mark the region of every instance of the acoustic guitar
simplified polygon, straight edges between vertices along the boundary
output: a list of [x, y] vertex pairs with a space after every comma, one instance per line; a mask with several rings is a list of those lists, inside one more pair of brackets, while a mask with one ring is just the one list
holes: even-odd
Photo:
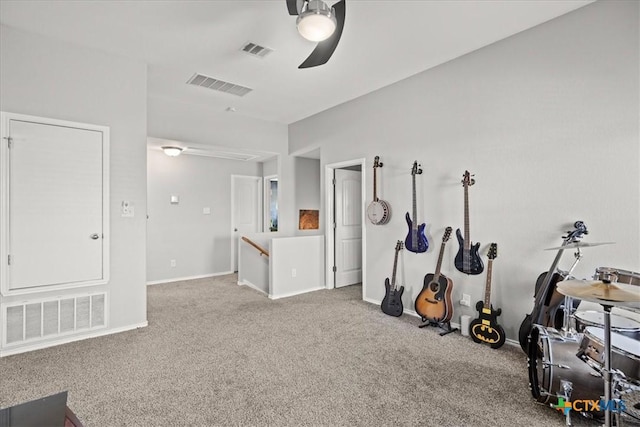
[[382, 225], [388, 223], [391, 217], [391, 209], [389, 203], [377, 197], [377, 168], [383, 167], [383, 163], [378, 160], [380, 160], [379, 156], [375, 156], [373, 168], [373, 172], [374, 176], [373, 181], [373, 200], [369, 205], [367, 209], [367, 216], [371, 223], [375, 225]]
[[418, 165], [417, 161], [414, 161], [411, 173], [412, 177], [413, 213], [413, 217], [410, 217], [408, 211], [405, 216], [409, 230], [405, 242], [405, 247], [410, 251], [416, 253], [422, 253], [428, 251], [429, 243], [424, 233], [425, 227], [425, 223], [418, 225], [417, 220], [416, 184], [416, 174], [422, 174], [422, 170]]
[[475, 343], [488, 343], [492, 348], [496, 349], [502, 346], [505, 342], [506, 338], [504, 330], [497, 322], [497, 318], [501, 313], [501, 309], [494, 310], [490, 300], [491, 290], [492, 268], [493, 261], [497, 256], [497, 243], [491, 243], [488, 254], [488, 265], [486, 277], [485, 296], [484, 301], [479, 301], [476, 305], [476, 309], [479, 313], [478, 317], [471, 322], [469, 328], [469, 333]]
[[460, 246], [455, 258], [455, 267], [461, 272], [472, 275], [477, 275], [483, 272], [484, 268], [483, 262], [478, 253], [480, 243], [472, 244], [470, 240], [469, 213], [469, 206], [468, 187], [474, 185], [475, 181], [469, 171], [465, 171], [462, 182], [464, 187], [464, 239], [459, 229], [456, 230], [457, 238]]
[[395, 254], [393, 268], [392, 278], [390, 283], [389, 277], [385, 279], [385, 296], [381, 304], [381, 310], [386, 314], [391, 316], [398, 317], [402, 315], [403, 311], [402, 295], [404, 291], [404, 286], [402, 286], [398, 289], [396, 285], [396, 276], [398, 256], [399, 253], [402, 248], [402, 241], [398, 240], [395, 249]]
[[415, 301], [415, 310], [421, 317], [423, 322], [428, 320], [434, 322], [440, 323], [449, 321], [453, 315], [453, 305], [451, 299], [453, 284], [452, 280], [441, 274], [441, 268], [445, 246], [451, 235], [452, 231], [452, 227], [446, 227], [442, 241], [435, 274], [429, 274], [425, 275], [423, 283], [423, 288]]

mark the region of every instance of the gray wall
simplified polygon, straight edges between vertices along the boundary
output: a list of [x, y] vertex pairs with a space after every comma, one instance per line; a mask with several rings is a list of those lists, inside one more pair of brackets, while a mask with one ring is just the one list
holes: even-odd
[[[110, 227], [111, 235], [110, 258], [110, 283], [100, 286], [93, 286], [90, 290], [107, 290], [110, 303], [110, 329], [121, 329], [146, 322], [145, 253], [146, 227], [146, 141], [147, 101], [146, 96], [147, 70], [145, 64], [29, 34], [2, 26], [0, 36], [1, 43], [0, 56], [0, 109], [5, 111], [106, 126], [110, 126]], [[119, 211], [122, 200], [133, 201], [136, 214], [134, 218], [122, 218]], [[82, 292], [84, 288], [75, 288], [70, 291], [57, 291], [53, 294], [44, 292], [33, 297], [47, 297]], [[8, 297], [1, 300], [8, 303], [25, 297]]]
[[[149, 149], [147, 169], [148, 201], [147, 250], [147, 281], [152, 282], [229, 272], [231, 259], [231, 175], [262, 176], [262, 163], [246, 162], [204, 157], [185, 154], [177, 157], [168, 157], [160, 149]], [[170, 204], [170, 195], [179, 195], [179, 204], [175, 205]], [[205, 207], [210, 208], [210, 215], [202, 214]], [[176, 267], [171, 267], [170, 263], [171, 259], [176, 260]]]
[[[391, 273], [395, 242], [408, 232], [403, 216], [411, 207], [411, 166], [414, 159], [421, 162], [425, 173], [418, 178], [419, 210], [420, 223], [426, 221], [431, 248], [426, 254], [403, 253], [403, 280], [406, 287], [404, 305], [411, 309], [425, 274], [434, 271], [444, 227], [463, 228], [463, 191], [460, 181], [466, 168], [476, 175], [476, 184], [470, 188], [471, 241], [482, 243], [481, 250], [484, 260], [489, 242], [499, 243], [499, 255], [494, 264], [492, 303], [505, 311], [499, 320], [513, 340], [523, 316], [532, 309], [534, 279], [551, 265], [555, 253], [542, 250], [560, 244], [562, 235], [577, 220], [584, 220], [591, 231], [584, 241], [595, 242], [613, 241], [617, 244], [584, 249], [584, 258], [574, 274], [579, 277], [590, 277], [598, 265], [640, 271], [639, 30], [639, 3], [633, 0], [595, 3], [403, 81], [289, 126], [290, 151], [321, 146], [323, 164], [366, 157], [367, 199], [372, 193], [371, 167], [374, 155], [380, 155], [385, 167], [380, 170], [379, 197], [389, 201], [394, 212], [390, 223], [384, 226], [367, 225], [366, 298], [380, 301], [384, 294], [383, 282]], [[486, 276], [466, 276], [456, 271], [452, 262], [458, 247], [455, 239], [448, 244], [442, 271], [453, 279], [456, 316], [478, 312], [456, 304], [463, 292], [471, 294], [472, 305], [483, 297]], [[569, 251], [560, 266], [567, 269], [573, 257]]]

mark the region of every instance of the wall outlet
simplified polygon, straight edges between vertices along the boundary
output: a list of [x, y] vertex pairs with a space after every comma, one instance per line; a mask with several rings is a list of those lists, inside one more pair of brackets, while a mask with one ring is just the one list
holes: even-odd
[[204, 207], [203, 210], [203, 214], [205, 215], [209, 215], [211, 214], [211, 210], [210, 207]]
[[170, 260], [170, 265], [172, 268], [176, 267], [177, 264], [175, 259], [171, 259], [173, 260]]
[[128, 201], [122, 201], [121, 206], [121, 216], [124, 217], [134, 217], [135, 213], [134, 207], [132, 202]]
[[297, 275], [297, 270], [294, 268], [292, 268], [291, 273], [291, 277], [295, 278]]
[[460, 304], [463, 306], [467, 306], [469, 307], [471, 305], [470, 300], [470, 295], [468, 294], [463, 294], [462, 297], [461, 301], [460, 299]]

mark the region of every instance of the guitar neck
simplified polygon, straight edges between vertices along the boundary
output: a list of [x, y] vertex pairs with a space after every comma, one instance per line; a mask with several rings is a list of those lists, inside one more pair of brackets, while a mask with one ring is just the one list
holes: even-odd
[[444, 250], [445, 250], [446, 241], [442, 241], [440, 251], [437, 263], [435, 274], [435, 281], [439, 280], [439, 278], [441, 274], [441, 267], [443, 259]]
[[416, 181], [415, 174], [413, 174], [412, 177], [412, 184], [413, 206], [413, 218], [412, 216], [413, 223], [412, 228], [417, 231], [418, 226], [417, 223], [417, 212], [416, 191]]
[[399, 250], [396, 250], [394, 260], [393, 271], [391, 285], [391, 287], [394, 291], [396, 288], [396, 275], [398, 258]]
[[373, 201], [377, 202], [378, 201], [377, 194], [377, 167], [374, 166], [373, 171]]
[[466, 183], [464, 186], [464, 246], [465, 252], [469, 252], [471, 244], [470, 239], [469, 213], [469, 203], [468, 190], [468, 186]]
[[492, 272], [492, 268], [493, 260], [489, 258], [487, 269], [486, 284], [485, 289], [484, 308], [490, 309], [491, 305], [491, 286]]

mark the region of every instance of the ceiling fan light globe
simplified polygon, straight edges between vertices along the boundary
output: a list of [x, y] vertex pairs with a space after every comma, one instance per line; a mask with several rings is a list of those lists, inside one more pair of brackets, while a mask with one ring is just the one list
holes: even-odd
[[327, 39], [334, 33], [337, 25], [337, 21], [332, 9], [321, 1], [310, 1], [307, 8], [301, 12], [297, 19], [297, 27], [300, 34], [306, 39], [315, 42], [319, 42]]

